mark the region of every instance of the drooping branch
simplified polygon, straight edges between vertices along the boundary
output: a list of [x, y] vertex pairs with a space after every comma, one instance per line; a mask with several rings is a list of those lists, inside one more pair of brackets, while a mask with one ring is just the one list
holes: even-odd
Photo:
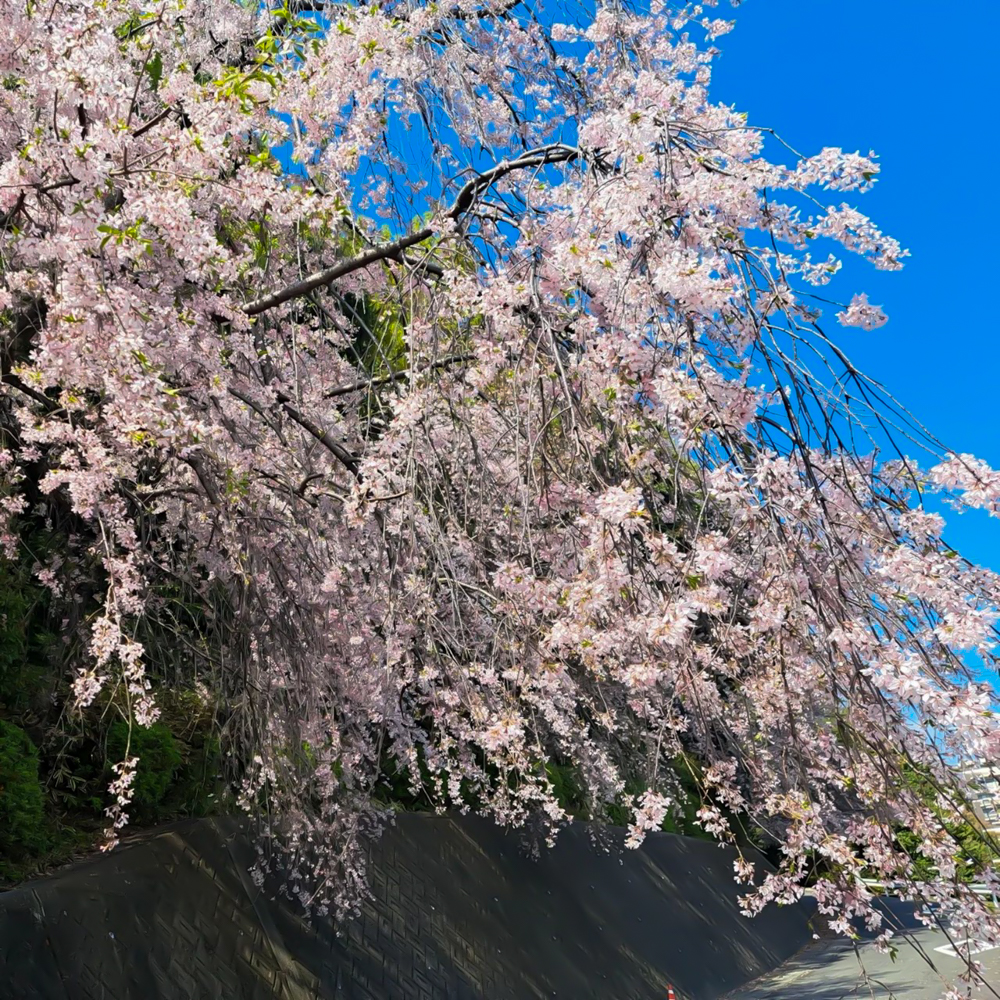
[[324, 393], [324, 398], [332, 398], [357, 392], [392, 383], [430, 370], [442, 368], [472, 360], [476, 355], [469, 353], [449, 356], [437, 360], [421, 369], [406, 369], [373, 379], [359, 380], [349, 384], [338, 386]]
[[[357, 479], [360, 466], [356, 457], [326, 431], [305, 415], [295, 406], [291, 397], [279, 391], [275, 396], [286, 414], [320, 443]], [[228, 393], [259, 412], [259, 405], [247, 393], [236, 387], [230, 386]]]

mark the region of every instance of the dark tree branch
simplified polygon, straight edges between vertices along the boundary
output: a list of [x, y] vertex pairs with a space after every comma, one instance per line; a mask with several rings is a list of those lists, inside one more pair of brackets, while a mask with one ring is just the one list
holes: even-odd
[[571, 162], [579, 158], [581, 154], [580, 149], [559, 143], [528, 151], [513, 160], [505, 160], [469, 181], [460, 191], [447, 216], [456, 219], [471, 208], [477, 196], [503, 177], [515, 171], [552, 163]]
[[[252, 301], [243, 310], [249, 316], [255, 316], [288, 301], [305, 295], [339, 278], [383, 260], [400, 260], [403, 251], [433, 236], [435, 231], [431, 226], [312, 274], [284, 288]], [[557, 162], [570, 162], [580, 157], [580, 150], [559, 143], [533, 150], [513, 160], [505, 160], [466, 183], [459, 192], [446, 217], [456, 220], [471, 208], [480, 194], [503, 177], [515, 171]]]
[[[281, 391], [274, 394], [286, 414], [320, 443], [356, 478], [360, 478], [360, 465], [356, 457], [327, 432], [296, 408], [291, 397]], [[260, 407], [249, 395], [234, 387], [229, 387], [228, 393], [260, 413]]]
[[0, 376], [0, 382], [13, 388], [30, 398], [43, 407], [49, 415], [63, 409], [57, 402], [29, 386], [14, 374], [8, 372]]
[[438, 360], [420, 369], [407, 369], [384, 376], [372, 379], [361, 380], [348, 384], [336, 387], [324, 393], [324, 398], [332, 398], [364, 390], [398, 381], [412, 375], [468, 361], [475, 357], [472, 353], [449, 356]]
[[169, 116], [175, 110], [172, 106], [168, 106], [152, 118], [142, 124], [133, 131], [133, 137], [137, 138], [149, 131]]
[[291, 300], [308, 294], [314, 290], [350, 273], [386, 259], [393, 259], [404, 250], [431, 237], [435, 231], [430, 228], [426, 228], [391, 243], [376, 247], [356, 257], [345, 260], [331, 267], [314, 273], [284, 288], [251, 302], [243, 309], [248, 316], [254, 316]]
[[25, 193], [21, 190], [14, 205], [6, 212], [0, 215], [0, 231], [5, 230], [16, 217], [23, 207], [25, 200]]

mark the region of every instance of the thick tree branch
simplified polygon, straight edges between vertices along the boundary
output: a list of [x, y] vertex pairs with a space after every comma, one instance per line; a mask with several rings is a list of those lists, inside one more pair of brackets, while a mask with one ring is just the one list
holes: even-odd
[[448, 213], [448, 217], [455, 219], [470, 209], [476, 197], [503, 177], [515, 171], [554, 163], [575, 161], [582, 155], [578, 148], [558, 143], [554, 143], [550, 145], [527, 151], [513, 160], [505, 160], [469, 181], [460, 191]]
[[382, 260], [393, 259], [404, 250], [431, 237], [434, 233], [434, 229], [426, 228], [391, 243], [376, 247], [359, 256], [342, 261], [336, 265], [314, 273], [282, 289], [249, 303], [243, 310], [249, 316], [254, 316], [296, 298], [301, 297], [332, 281]]
[[[301, 297], [339, 278], [383, 260], [400, 260], [405, 250], [433, 236], [436, 230], [432, 227], [426, 228], [312, 274], [284, 288], [252, 301], [243, 310], [249, 316], [255, 316], [293, 299]], [[503, 177], [518, 170], [541, 166], [549, 163], [570, 162], [581, 155], [577, 148], [561, 144], [552, 145], [531, 150], [513, 160], [505, 160], [466, 183], [460, 191], [446, 217], [456, 220], [470, 209], [480, 194]]]
[[0, 376], [0, 382], [10, 386], [45, 408], [46, 412], [51, 414], [64, 409], [59, 404], [42, 393], [25, 384], [22, 380], [12, 373], [7, 372]]

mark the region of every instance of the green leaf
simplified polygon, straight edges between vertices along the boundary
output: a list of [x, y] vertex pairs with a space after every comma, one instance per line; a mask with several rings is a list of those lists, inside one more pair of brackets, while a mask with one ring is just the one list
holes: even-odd
[[163, 68], [162, 57], [158, 51], [147, 63], [146, 68], [146, 72], [149, 78], [151, 90], [157, 91], [163, 74]]

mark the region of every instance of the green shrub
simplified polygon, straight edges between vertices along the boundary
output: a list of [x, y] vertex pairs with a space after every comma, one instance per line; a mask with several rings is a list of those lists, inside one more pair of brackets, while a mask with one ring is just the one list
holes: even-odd
[[[670, 762], [668, 766], [673, 770], [676, 781], [671, 796], [674, 800], [674, 805], [665, 818], [660, 828], [664, 832], [673, 833], [698, 839], [711, 840], [715, 839], [699, 824], [697, 813], [702, 804], [702, 796], [700, 786], [700, 768], [690, 755], [683, 754]], [[624, 789], [615, 802], [605, 805], [605, 816], [612, 825], [627, 826], [632, 822], [634, 814], [632, 804], [648, 787], [641, 779], [633, 777], [627, 781]]]
[[[982, 877], [982, 872], [996, 861], [996, 856], [990, 836], [983, 833], [978, 823], [952, 819], [941, 808], [938, 802], [937, 787], [932, 777], [924, 770], [905, 763], [902, 769], [904, 781], [907, 787], [918, 794], [958, 846], [954, 858], [956, 865], [956, 879], [968, 883]], [[910, 830], [898, 827], [895, 834], [897, 845], [909, 856], [913, 866], [913, 877], [919, 881], [932, 881], [937, 875], [937, 869], [919, 850], [921, 838]]]
[[550, 762], [544, 766], [554, 794], [560, 807], [565, 810], [567, 814], [577, 819], [589, 819], [586, 797], [577, 770], [572, 766]]
[[123, 760], [127, 754], [139, 758], [132, 801], [137, 813], [148, 818], [158, 818], [157, 809], [166, 796], [176, 773], [182, 765], [182, 757], [175, 738], [170, 729], [160, 722], [148, 727], [132, 724], [130, 736], [128, 722], [120, 719], [112, 725], [108, 734], [107, 749], [109, 764]]
[[18, 667], [25, 657], [27, 650], [26, 624], [31, 604], [29, 591], [26, 586], [25, 574], [19, 566], [3, 561], [0, 565], [0, 673], [4, 674]]
[[0, 702], [9, 710], [21, 710], [29, 706], [32, 699], [45, 683], [45, 670], [38, 665], [40, 636], [39, 623], [41, 619], [42, 591], [32, 583], [30, 574], [24, 565], [0, 559]]
[[0, 846], [6, 852], [11, 851], [33, 853], [44, 849], [47, 842], [45, 826], [44, 796], [39, 777], [39, 762], [38, 751], [26, 733], [15, 725], [0, 720]]
[[221, 747], [218, 737], [204, 728], [199, 728], [186, 742], [182, 749], [182, 763], [177, 772], [172, 786], [163, 805], [172, 812], [183, 815], [202, 816], [209, 814], [216, 808], [220, 785]]
[[156, 691], [156, 700], [161, 712], [159, 722], [172, 732], [181, 761], [168, 792], [161, 805], [160, 811], [164, 818], [168, 815], [203, 816], [217, 809], [221, 790], [222, 755], [216, 717], [211, 705], [204, 696], [193, 690], [162, 687]]

